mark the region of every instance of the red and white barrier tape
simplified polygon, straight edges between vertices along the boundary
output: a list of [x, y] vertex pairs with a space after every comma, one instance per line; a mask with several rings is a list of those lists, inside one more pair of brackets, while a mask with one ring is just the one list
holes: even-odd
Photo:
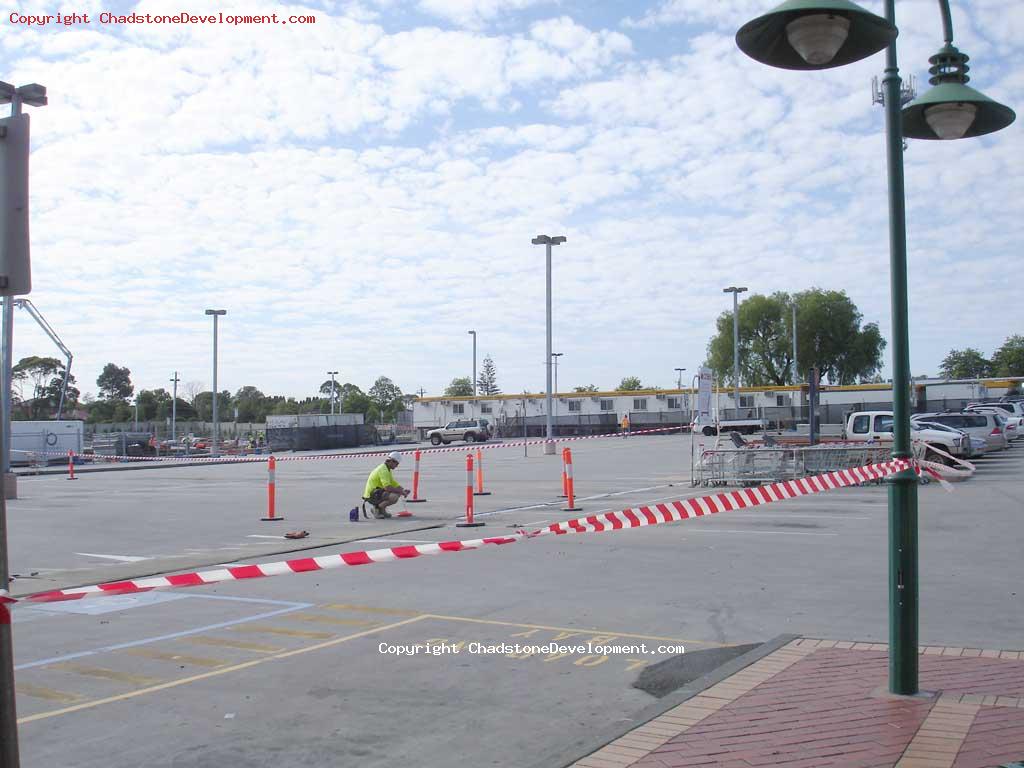
[[[79, 457], [85, 457], [95, 461], [179, 462], [191, 463], [214, 462], [218, 463], [267, 462], [270, 453], [262, 455], [233, 456], [229, 455], [196, 457], [167, 455], [163, 456], [129, 456], [98, 454], [75, 454]], [[353, 453], [336, 453], [296, 456], [274, 454], [277, 461], [313, 461], [343, 459], [384, 457], [396, 450], [400, 453], [411, 453], [418, 449], [423, 454], [457, 452], [463, 453], [470, 449], [469, 444], [463, 447], [390, 449]], [[509, 448], [545, 444], [549, 441], [546, 437], [533, 440], [482, 444], [472, 444], [474, 449], [480, 450]], [[550, 441], [559, 443], [593, 439], [605, 439], [620, 436], [620, 433], [562, 437], [553, 437]], [[681, 428], [678, 424], [674, 426], [633, 431], [630, 436], [654, 434], [677, 431]], [[66, 451], [52, 452], [20, 451], [38, 456], [67, 456]]]
[[[674, 522], [716, 513], [757, 506], [879, 480], [904, 470], [915, 468], [915, 461], [900, 459], [892, 461], [751, 488], [605, 513], [553, 524], [535, 531], [520, 530], [506, 536], [350, 552], [262, 564], [238, 566], [174, 575], [122, 581], [39, 593], [22, 598], [22, 602], [48, 602], [78, 599], [90, 596], [135, 593], [163, 588], [196, 586], [231, 581], [321, 570], [414, 558], [420, 556], [477, 549], [489, 545], [503, 545], [541, 536], [619, 530]], [[0, 602], [19, 602], [4, 594], [0, 594]]]

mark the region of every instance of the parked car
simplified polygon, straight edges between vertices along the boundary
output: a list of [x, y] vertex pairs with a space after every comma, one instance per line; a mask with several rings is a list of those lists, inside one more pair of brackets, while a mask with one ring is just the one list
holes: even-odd
[[447, 444], [455, 440], [464, 440], [468, 442], [482, 442], [488, 440], [492, 435], [491, 427], [487, 419], [462, 419], [449, 422], [443, 427], [429, 431], [427, 437], [433, 445]]
[[[891, 411], [863, 411], [850, 414], [847, 421], [844, 437], [849, 441], [880, 442], [891, 442], [893, 438], [893, 415]], [[966, 452], [970, 450], [969, 438], [963, 434], [937, 430], [915, 428], [912, 421], [911, 428], [911, 438], [916, 441], [920, 441], [929, 447], [933, 447], [955, 457], [966, 457]], [[949, 463], [949, 459], [933, 451], [931, 455], [932, 460]]]
[[997, 403], [971, 404], [965, 409], [974, 412], [993, 412], [1002, 415], [1006, 421], [1006, 435], [1009, 442], [1024, 437], [1024, 408], [1018, 403]]
[[1003, 429], [1004, 421], [1000, 415], [995, 413], [971, 411], [948, 411], [943, 413], [925, 414], [918, 414], [915, 418], [943, 424], [976, 437], [984, 439], [988, 446], [989, 451], [997, 451], [1006, 449], [1009, 444]]
[[912, 417], [911, 422], [914, 429], [927, 429], [945, 431], [965, 436], [966, 438], [965, 446], [967, 449], [964, 454], [968, 458], [976, 458], [985, 454], [988, 450], [988, 446], [986, 440], [980, 437], [974, 436], [950, 426], [936, 422], [918, 419], [917, 417]]

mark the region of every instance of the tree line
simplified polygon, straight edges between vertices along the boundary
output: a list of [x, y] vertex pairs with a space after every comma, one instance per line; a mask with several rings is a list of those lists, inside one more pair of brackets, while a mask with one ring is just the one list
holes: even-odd
[[[63, 418], [84, 418], [88, 423], [121, 423], [133, 421], [137, 417], [140, 422], [165, 421], [175, 411], [178, 420], [212, 421], [214, 394], [197, 381], [186, 382], [176, 398], [165, 388], [135, 390], [129, 367], [107, 363], [96, 380], [98, 395], [81, 395], [73, 375], [69, 376], [63, 411]], [[368, 423], [393, 422], [416, 396], [404, 395], [399, 387], [388, 377], [380, 375], [366, 393], [354, 383], [324, 381], [313, 395], [300, 399], [277, 395], [267, 395], [254, 386], [242, 386], [235, 394], [225, 389], [217, 394], [218, 418], [226, 421], [265, 422], [267, 416], [331, 412], [332, 393], [336, 413], [361, 413]], [[12, 417], [21, 420], [55, 419], [63, 386], [65, 365], [57, 359], [33, 356], [21, 359], [12, 369], [14, 383]]]

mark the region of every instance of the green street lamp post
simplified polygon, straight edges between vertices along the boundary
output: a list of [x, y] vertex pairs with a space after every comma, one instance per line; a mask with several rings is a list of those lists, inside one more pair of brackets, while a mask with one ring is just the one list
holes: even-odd
[[[952, 24], [948, 0], [939, 0], [945, 44], [930, 60], [933, 88], [901, 109], [896, 43], [895, 0], [885, 0], [886, 18], [879, 17], [847, 0], [787, 0], [770, 12], [744, 25], [735, 36], [740, 49], [755, 60], [784, 69], [826, 69], [857, 61], [885, 48], [884, 101], [886, 118], [889, 202], [893, 372], [894, 458], [911, 459], [909, 391], [910, 387], [903, 138], [952, 139], [983, 135], [1007, 127], [1016, 119], [1013, 111], [967, 86], [968, 57], [952, 46]], [[894, 694], [913, 695], [918, 692], [918, 529], [917, 481], [914, 471], [910, 470], [894, 475], [889, 487], [889, 689]]]

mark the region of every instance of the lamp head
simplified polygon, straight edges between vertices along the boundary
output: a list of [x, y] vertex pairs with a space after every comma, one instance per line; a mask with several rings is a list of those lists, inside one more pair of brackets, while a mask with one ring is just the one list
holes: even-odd
[[898, 30], [888, 21], [847, 0], [787, 0], [770, 12], [747, 23], [736, 34], [737, 45], [747, 55], [763, 63], [784, 69], [811, 70], [831, 68], [854, 62], [878, 52], [895, 40]]
[[221, 316], [226, 315], [226, 310], [220, 309], [221, 310], [208, 309], [204, 311], [206, 315], [210, 315]]
[[970, 78], [967, 74], [969, 57], [950, 44], [946, 45], [929, 59], [932, 88], [919, 98], [906, 105], [902, 111], [903, 135], [907, 138], [948, 140], [978, 136], [997, 131], [1010, 125], [1016, 118], [1014, 111], [966, 85]]

